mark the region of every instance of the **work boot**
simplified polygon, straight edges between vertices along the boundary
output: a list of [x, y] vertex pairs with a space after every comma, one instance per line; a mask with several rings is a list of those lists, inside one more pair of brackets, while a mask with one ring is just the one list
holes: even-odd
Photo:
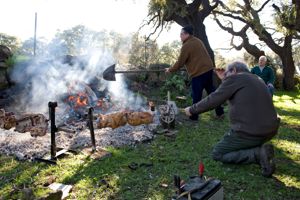
[[274, 149], [272, 144], [263, 144], [260, 149], [259, 156], [259, 163], [261, 167], [263, 177], [271, 177], [275, 170], [275, 164], [273, 159], [274, 157]]

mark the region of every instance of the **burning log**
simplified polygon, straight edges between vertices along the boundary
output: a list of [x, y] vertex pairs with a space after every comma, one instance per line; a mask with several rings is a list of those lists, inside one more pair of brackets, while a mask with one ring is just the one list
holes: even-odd
[[110, 127], [114, 129], [119, 127], [122, 126], [126, 125], [127, 122], [129, 125], [136, 126], [143, 124], [149, 124], [153, 122], [153, 115], [147, 112], [115, 112], [117, 113], [113, 113], [105, 115], [100, 114], [98, 120], [97, 124], [97, 128], [101, 128]]
[[0, 109], [0, 128], [2, 128], [8, 130], [15, 126], [16, 124], [16, 119], [13, 113], [11, 112], [7, 112], [3, 109]]
[[48, 121], [44, 115], [40, 114], [27, 114], [18, 119], [17, 121], [15, 131], [23, 133], [28, 132], [30, 132], [33, 137], [39, 136], [43, 136], [46, 134], [48, 127]]

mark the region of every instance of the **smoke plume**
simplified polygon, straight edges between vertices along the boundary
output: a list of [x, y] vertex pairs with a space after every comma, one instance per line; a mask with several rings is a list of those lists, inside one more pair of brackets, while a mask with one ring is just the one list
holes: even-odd
[[37, 113], [48, 114], [48, 101], [54, 101], [58, 102], [58, 112], [63, 113], [66, 111], [66, 104], [64, 100], [68, 95], [83, 92], [88, 93], [91, 102], [93, 101], [97, 101], [97, 95], [95, 92], [106, 90], [113, 96], [112, 103], [121, 104], [132, 109], [138, 109], [143, 103], [144, 99], [128, 90], [124, 78], [120, 75], [117, 76], [117, 81], [111, 82], [107, 81], [102, 78], [103, 71], [108, 67], [116, 63], [110, 51], [95, 49], [89, 51], [86, 55], [77, 57], [67, 56], [55, 57], [50, 55], [47, 56], [37, 57], [25, 64], [19, 65], [15, 67], [11, 75], [12, 80], [16, 83], [14, 90], [14, 97], [15, 101], [12, 107], [13, 111], [20, 113]]

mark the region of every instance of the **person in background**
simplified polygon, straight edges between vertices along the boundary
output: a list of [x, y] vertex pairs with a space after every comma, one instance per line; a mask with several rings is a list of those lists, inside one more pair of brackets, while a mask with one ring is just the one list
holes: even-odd
[[[213, 70], [214, 66], [212, 61], [202, 41], [199, 39], [193, 36], [193, 27], [189, 25], [182, 28], [181, 31], [180, 36], [182, 43], [180, 54], [176, 63], [171, 67], [166, 69], [166, 73], [174, 72], [178, 70], [182, 67], [185, 66], [188, 74], [191, 79], [191, 84], [193, 104], [199, 102], [202, 98], [202, 93], [204, 89], [209, 94], [215, 90], [213, 83]], [[223, 118], [224, 112], [222, 105], [215, 108], [216, 118]], [[189, 119], [197, 121], [199, 116], [198, 114], [194, 114], [189, 117]]]
[[273, 96], [274, 92], [274, 84], [275, 78], [274, 73], [272, 68], [268, 66], [266, 66], [267, 60], [266, 56], [261, 56], [259, 57], [258, 66], [254, 66], [251, 70], [251, 73], [255, 74], [261, 78], [262, 78], [265, 83], [267, 86], [272, 96]]
[[205, 112], [214, 108], [228, 100], [229, 110], [230, 130], [224, 136], [215, 146], [212, 153], [213, 159], [224, 163], [245, 164], [255, 163], [261, 165], [262, 175], [266, 177], [270, 177], [275, 172], [274, 153], [273, 145], [265, 143], [276, 135], [278, 130], [280, 121], [275, 110], [273, 103], [272, 98], [264, 84], [265, 84], [258, 76], [251, 74], [246, 64], [242, 62], [233, 62], [227, 66], [227, 70], [216, 70], [217, 74], [222, 81], [218, 89], [199, 102], [189, 107], [185, 108], [186, 115], [189, 116]]

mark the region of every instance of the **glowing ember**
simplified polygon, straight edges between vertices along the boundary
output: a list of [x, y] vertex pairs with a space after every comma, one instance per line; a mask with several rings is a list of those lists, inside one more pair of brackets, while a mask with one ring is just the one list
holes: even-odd
[[67, 102], [71, 104], [74, 109], [78, 109], [86, 106], [90, 104], [89, 103], [88, 97], [85, 93], [81, 92], [75, 95], [71, 95], [68, 97], [68, 101], [70, 102]]

